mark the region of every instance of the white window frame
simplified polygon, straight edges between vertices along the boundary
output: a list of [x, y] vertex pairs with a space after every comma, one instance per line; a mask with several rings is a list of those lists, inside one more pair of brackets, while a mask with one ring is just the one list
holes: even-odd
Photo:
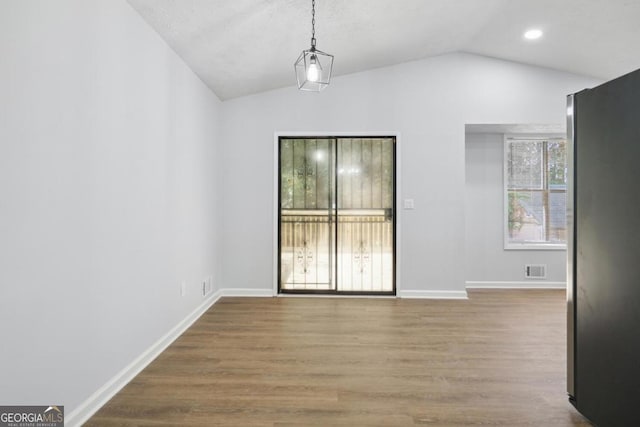
[[567, 246], [566, 243], [530, 242], [526, 242], [518, 243], [510, 241], [509, 236], [508, 221], [509, 223], [508, 198], [508, 142], [513, 140], [532, 141], [544, 141], [561, 139], [568, 141], [565, 134], [504, 134], [503, 145], [503, 214], [503, 224], [504, 246], [504, 250], [566, 250]]

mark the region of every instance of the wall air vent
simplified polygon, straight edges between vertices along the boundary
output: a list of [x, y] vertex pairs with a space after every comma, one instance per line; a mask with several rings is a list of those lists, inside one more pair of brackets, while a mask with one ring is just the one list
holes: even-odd
[[546, 279], [547, 275], [546, 276], [547, 264], [542, 264], [536, 265], [530, 264], [525, 266], [525, 278], [530, 279]]

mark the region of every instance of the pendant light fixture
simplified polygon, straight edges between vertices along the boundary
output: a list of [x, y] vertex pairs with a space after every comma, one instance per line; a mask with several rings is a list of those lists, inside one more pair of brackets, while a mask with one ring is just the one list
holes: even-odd
[[312, 0], [312, 30], [311, 45], [310, 49], [303, 50], [294, 65], [299, 90], [319, 92], [329, 85], [332, 71], [333, 61], [333, 55], [325, 53], [316, 49], [315, 28], [315, 0]]

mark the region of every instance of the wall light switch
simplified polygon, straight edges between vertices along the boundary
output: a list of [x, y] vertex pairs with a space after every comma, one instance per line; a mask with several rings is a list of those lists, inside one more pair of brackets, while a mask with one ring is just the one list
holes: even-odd
[[405, 210], [409, 210], [414, 209], [414, 199], [404, 199], [403, 204], [403, 206]]
[[180, 289], [181, 295], [183, 298], [186, 294], [186, 282], [183, 281], [181, 284]]

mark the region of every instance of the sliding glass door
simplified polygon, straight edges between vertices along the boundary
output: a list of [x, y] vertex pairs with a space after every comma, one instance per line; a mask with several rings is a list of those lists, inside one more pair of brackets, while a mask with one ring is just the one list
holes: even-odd
[[395, 290], [395, 211], [395, 137], [339, 138], [297, 138], [281, 137], [279, 141], [279, 292], [394, 294]]

